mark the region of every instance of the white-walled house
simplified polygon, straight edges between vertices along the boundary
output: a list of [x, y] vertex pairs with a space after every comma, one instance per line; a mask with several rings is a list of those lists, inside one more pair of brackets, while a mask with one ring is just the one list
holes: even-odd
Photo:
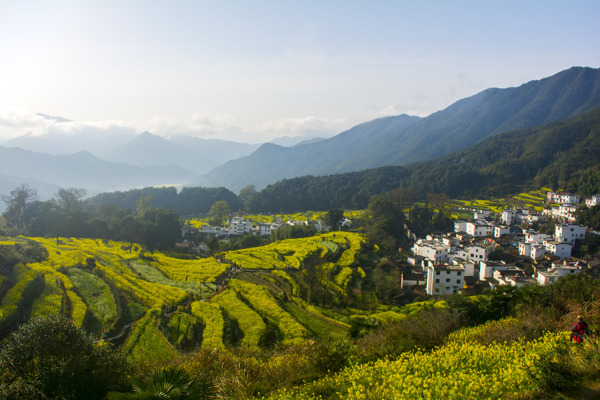
[[494, 277], [494, 271], [498, 270], [501, 271], [505, 271], [515, 266], [507, 265], [503, 262], [493, 261], [487, 262], [479, 262], [479, 280], [483, 281]]
[[495, 269], [493, 272], [493, 278], [497, 280], [499, 285], [504, 285], [517, 286], [518, 278], [525, 277], [522, 269], [515, 266], [509, 266], [505, 269]]
[[507, 226], [500, 226], [496, 225], [495, 227], [494, 225], [494, 236], [495, 238], [499, 238], [505, 235], [511, 234], [510, 233], [510, 228]]
[[579, 206], [568, 203], [564, 203], [566, 204], [561, 204], [557, 207], [552, 207], [551, 212], [551, 217], [554, 219], [567, 220], [565, 221], [574, 222], [575, 220], [575, 213]]
[[546, 249], [544, 245], [539, 243], [535, 243], [519, 242], [518, 247], [519, 255], [526, 256], [535, 259], [542, 257], [546, 253]]
[[552, 192], [548, 191], [547, 194], [547, 201], [555, 203], [580, 203], [580, 196], [576, 194], [573, 194], [565, 192]]
[[221, 237], [226, 236], [230, 233], [224, 227], [208, 225], [202, 225], [198, 230], [199, 233], [209, 235], [214, 235], [218, 237]]
[[466, 228], [465, 232], [470, 235], [474, 237], [478, 237], [491, 236], [493, 232], [493, 226], [485, 221], [479, 220], [471, 222], [470, 221], [466, 223]]
[[484, 219], [490, 216], [491, 215], [491, 211], [486, 209], [482, 210], [478, 210], [474, 211], [474, 215], [473, 217], [475, 220], [480, 219]]
[[444, 262], [448, 260], [448, 255], [452, 247], [436, 241], [428, 241], [418, 240], [413, 246], [412, 250], [414, 255], [422, 256], [429, 260], [435, 261], [439, 261]]
[[272, 228], [272, 224], [264, 223], [258, 223], [255, 228], [255, 233], [260, 235], [263, 236], [267, 236], [271, 234]]
[[552, 235], [547, 234], [538, 232], [533, 230], [526, 230], [528, 231], [523, 231], [523, 232], [525, 236], [525, 243], [542, 244], [543, 242], [547, 240], [551, 240], [553, 238]]
[[546, 271], [542, 271], [538, 272], [537, 277], [538, 284], [544, 286], [556, 282], [560, 277], [581, 272], [580, 268], [573, 266], [561, 266], [559, 267], [554, 267]]
[[420, 273], [411, 272], [409, 273], [401, 273], [401, 289], [413, 288], [417, 286], [425, 285], [426, 281], [426, 274]]
[[590, 208], [600, 204], [600, 194], [595, 194], [590, 197], [591, 198], [586, 198], [585, 202], [586, 206]]
[[426, 293], [429, 295], [449, 295], [458, 293], [464, 286], [464, 267], [459, 265], [436, 265], [432, 263], [426, 268], [427, 279], [426, 286]]
[[555, 224], [555, 236], [556, 241], [573, 245], [577, 239], [585, 240], [586, 226], [573, 224]]
[[252, 229], [252, 222], [239, 217], [234, 217], [229, 222], [229, 226], [228, 233], [231, 235], [237, 235], [241, 236], [250, 233]]
[[516, 217], [517, 211], [513, 209], [506, 209], [501, 212], [501, 220], [503, 224], [507, 225], [511, 225], [516, 222]]
[[454, 223], [454, 232], [466, 232], [467, 227], [466, 229], [467, 223], [469, 221], [463, 220], [456, 220]]
[[545, 244], [546, 251], [558, 257], [562, 260], [571, 257], [572, 246], [568, 243], [561, 242], [553, 240], [551, 241], [546, 241]]
[[482, 243], [475, 243], [464, 246], [463, 248], [457, 251], [457, 257], [464, 260], [477, 262], [486, 261], [490, 258], [489, 257], [493, 252], [495, 248], [495, 242], [486, 242]]
[[476, 262], [470, 261], [466, 261], [458, 259], [455, 259], [452, 264], [455, 265], [462, 266], [464, 269], [464, 276], [467, 277], [474, 277], [475, 275], [475, 268]]

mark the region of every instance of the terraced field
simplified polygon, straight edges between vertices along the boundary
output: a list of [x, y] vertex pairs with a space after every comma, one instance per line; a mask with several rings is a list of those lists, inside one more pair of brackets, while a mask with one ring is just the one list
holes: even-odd
[[340, 299], [349, 296], [354, 288], [361, 286], [366, 273], [356, 262], [356, 256], [364, 249], [365, 239], [357, 233], [334, 232], [303, 239], [285, 240], [262, 247], [224, 253], [215, 258], [185, 260], [169, 257], [159, 252], [147, 253], [139, 246], [126, 243], [88, 239], [0, 238], [0, 246], [39, 245], [47, 251], [47, 258], [39, 262], [13, 265], [12, 270], [0, 275], [0, 332], [8, 332], [29, 316], [61, 313], [73, 318], [76, 324], [99, 336], [103, 333], [120, 345], [132, 357], [143, 363], [164, 362], [176, 356], [179, 350], [196, 347], [213, 348], [237, 343], [253, 346], [271, 345], [275, 343], [294, 344], [311, 337], [341, 337], [347, 329], [347, 313], [334, 313], [310, 304], [316, 295], [309, 287], [318, 276], [329, 298]]

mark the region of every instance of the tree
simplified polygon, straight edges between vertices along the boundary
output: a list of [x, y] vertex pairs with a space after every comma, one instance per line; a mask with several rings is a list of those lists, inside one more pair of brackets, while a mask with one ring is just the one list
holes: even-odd
[[597, 205], [590, 208], [586, 207], [581, 207], [576, 213], [576, 219], [579, 223], [584, 225], [593, 230], [600, 230], [600, 205]]
[[141, 240], [151, 249], [164, 249], [173, 246], [176, 241], [181, 238], [181, 224], [178, 215], [172, 211], [166, 210], [163, 208], [146, 207], [138, 214], [137, 219], [141, 232]]
[[384, 196], [374, 195], [370, 200], [365, 219], [366, 227], [365, 231], [367, 236], [372, 242], [377, 243], [384, 247], [388, 252], [396, 252], [399, 244], [406, 241], [406, 236], [404, 227], [405, 221], [404, 214], [401, 207]]
[[227, 219], [231, 211], [229, 204], [225, 200], [221, 200], [214, 203], [211, 207], [209, 213], [209, 223], [213, 225], [223, 225]]
[[23, 228], [22, 216], [24, 211], [30, 202], [36, 199], [37, 195], [37, 191], [24, 183], [16, 188], [7, 195], [1, 195], [0, 197], [7, 206], [7, 210], [2, 214], [8, 224], [19, 229]]
[[398, 204], [403, 207], [408, 207], [408, 219], [410, 219], [413, 206], [417, 200], [418, 201], [421, 196], [418, 190], [414, 188], [397, 188], [387, 193], [387, 197], [393, 202]]
[[77, 208], [81, 205], [80, 200], [85, 196], [87, 192], [84, 188], [78, 188], [71, 187], [67, 188], [60, 188], [56, 194], [58, 206], [63, 210], [67, 212], [71, 211]]
[[344, 215], [343, 210], [337, 209], [329, 209], [324, 218], [324, 221], [325, 225], [330, 226], [332, 230], [339, 230], [340, 226], [344, 219]]
[[238, 197], [241, 203], [243, 211], [250, 211], [250, 205], [252, 201], [255, 197], [257, 193], [256, 189], [254, 185], [247, 185], [247, 186], [240, 190], [239, 194], [238, 192]]
[[433, 193], [429, 192], [431, 193], [427, 193], [427, 201], [432, 208], [437, 211], [440, 218], [444, 216], [447, 210], [447, 206], [450, 202], [449, 196], [445, 193]]
[[130, 366], [122, 354], [113, 350], [110, 345], [103, 343], [98, 344], [81, 329], [75, 326], [73, 321], [63, 316], [34, 317], [4, 340], [0, 353], [0, 370], [5, 371], [2, 384], [3, 391], [10, 390], [17, 393], [14, 398], [72, 399], [103, 399], [109, 390], [121, 390], [127, 386], [126, 378], [130, 372]]

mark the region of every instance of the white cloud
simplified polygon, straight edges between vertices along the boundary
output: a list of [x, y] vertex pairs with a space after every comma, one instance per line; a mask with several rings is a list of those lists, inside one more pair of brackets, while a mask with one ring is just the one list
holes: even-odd
[[45, 133], [52, 122], [43, 117], [33, 113], [22, 110], [6, 108], [0, 108], [0, 140], [8, 140], [15, 137], [27, 134], [38, 135]]
[[271, 139], [283, 136], [311, 136], [324, 135], [329, 136], [341, 132], [339, 131], [346, 121], [343, 119], [329, 119], [312, 116], [304, 116], [306, 117], [284, 118], [280, 118], [267, 121], [259, 124], [256, 128], [256, 132]]
[[50, 138], [68, 137], [73, 136], [101, 139], [102, 137], [131, 136], [147, 131], [160, 136], [188, 135], [199, 137], [255, 143], [266, 142], [283, 136], [294, 137], [329, 137], [349, 128], [352, 123], [346, 119], [335, 119], [312, 116], [273, 119], [249, 125], [237, 125], [237, 120], [234, 116], [226, 114], [209, 115], [197, 112], [183, 118], [156, 116], [148, 120], [125, 121], [114, 120], [96, 121], [66, 121], [60, 117], [52, 118], [26, 111], [11, 109], [0, 109], [0, 144], [22, 135], [44, 136]]

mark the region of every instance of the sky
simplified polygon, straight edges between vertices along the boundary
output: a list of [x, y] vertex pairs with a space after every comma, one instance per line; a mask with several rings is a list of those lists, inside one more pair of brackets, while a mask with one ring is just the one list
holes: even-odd
[[[600, 0], [491, 1], [325, 0], [236, 1], [232, 0], [139, 0], [102, 1], [0, 0], [0, 143], [24, 134], [40, 135], [55, 132], [70, 134], [93, 132], [99, 135], [120, 132], [133, 134], [148, 131], [165, 137], [181, 134], [259, 144], [283, 136], [332, 136], [357, 124], [380, 117], [403, 114], [425, 116], [490, 87], [512, 87], [552, 75], [573, 66], [600, 67]], [[42, 117], [38, 113], [64, 118], [73, 122], [60, 122]]]

